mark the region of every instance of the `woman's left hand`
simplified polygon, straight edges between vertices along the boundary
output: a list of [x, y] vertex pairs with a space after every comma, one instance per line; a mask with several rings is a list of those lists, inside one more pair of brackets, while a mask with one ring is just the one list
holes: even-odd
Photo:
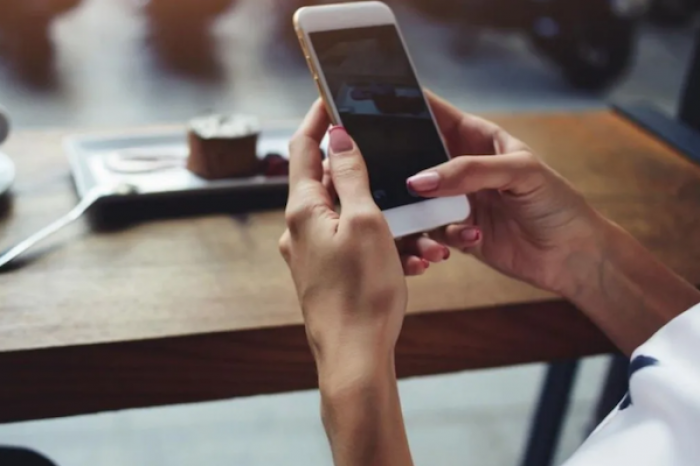
[[[407, 302], [407, 290], [403, 269], [423, 265], [422, 247], [444, 248], [430, 239], [405, 241], [411, 251], [400, 256], [386, 220], [371, 196], [365, 163], [357, 147], [342, 127], [331, 129], [329, 162], [332, 190], [328, 179], [324, 184], [324, 170], [319, 145], [329, 125], [324, 107], [317, 101], [290, 144], [290, 187], [286, 215], [288, 228], [280, 240], [280, 249], [291, 270], [304, 315], [308, 337], [318, 366], [336, 367], [341, 360], [345, 369], [348, 363], [379, 364], [393, 362], [393, 351], [402, 324]], [[336, 192], [342, 206], [342, 213], [336, 213], [334, 196]], [[368, 374], [365, 367], [355, 373]]]

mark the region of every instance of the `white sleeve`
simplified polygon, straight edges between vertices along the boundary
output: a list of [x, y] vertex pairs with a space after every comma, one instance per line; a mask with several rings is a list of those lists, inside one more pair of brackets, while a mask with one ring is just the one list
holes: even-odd
[[565, 465], [570, 466], [609, 466], [616, 465], [653, 466], [694, 466], [700, 464], [700, 304], [670, 322], [633, 353], [630, 366], [630, 391], [620, 404], [600, 425]]

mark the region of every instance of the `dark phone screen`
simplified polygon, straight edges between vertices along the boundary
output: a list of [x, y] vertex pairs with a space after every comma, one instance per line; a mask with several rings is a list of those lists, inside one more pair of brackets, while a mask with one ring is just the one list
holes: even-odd
[[406, 186], [406, 179], [423, 170], [444, 162], [448, 158], [405, 50], [395, 27], [391, 25], [367, 27], [310, 33], [310, 38], [339, 114], [342, 123], [355, 140], [367, 163], [374, 200], [381, 209], [385, 210], [418, 202], [424, 199], [410, 192]]

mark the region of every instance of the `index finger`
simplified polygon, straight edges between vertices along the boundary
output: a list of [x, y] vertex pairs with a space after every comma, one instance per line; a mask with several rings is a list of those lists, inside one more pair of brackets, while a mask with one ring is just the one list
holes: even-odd
[[321, 182], [323, 175], [322, 158], [320, 148], [320, 144], [330, 124], [329, 118], [322, 102], [319, 98], [314, 103], [300, 126], [292, 138], [289, 145], [289, 176], [290, 194], [305, 180]]
[[502, 151], [511, 152], [526, 149], [524, 144], [514, 138], [493, 122], [464, 112], [455, 107], [429, 90], [424, 90], [425, 94], [437, 123], [446, 141], [451, 156], [468, 155], [494, 155]]

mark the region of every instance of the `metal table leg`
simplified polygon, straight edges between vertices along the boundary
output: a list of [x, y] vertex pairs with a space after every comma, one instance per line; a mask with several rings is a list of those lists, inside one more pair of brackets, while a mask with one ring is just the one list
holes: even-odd
[[595, 412], [591, 431], [607, 417], [607, 416], [619, 403], [628, 391], [628, 382], [629, 358], [623, 354], [617, 353], [612, 356], [604, 384]]
[[525, 454], [521, 466], [550, 466], [557, 449], [561, 432], [566, 416], [575, 379], [579, 364], [579, 360], [569, 360], [571, 361], [556, 362], [549, 365], [532, 424]]

